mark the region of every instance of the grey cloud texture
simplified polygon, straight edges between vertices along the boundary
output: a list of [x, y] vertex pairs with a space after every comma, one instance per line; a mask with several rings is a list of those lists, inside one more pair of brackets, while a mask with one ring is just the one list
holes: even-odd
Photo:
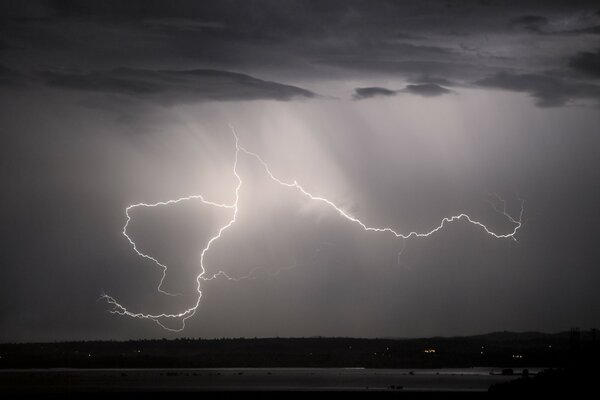
[[311, 98], [317, 96], [313, 92], [293, 86], [257, 79], [244, 74], [213, 70], [193, 70], [185, 71], [163, 70], [151, 70], [122, 68], [113, 70], [92, 72], [78, 74], [74, 73], [45, 72], [41, 75], [47, 84], [63, 88], [108, 93], [120, 94], [151, 99], [160, 103], [168, 103], [212, 100], [217, 101], [270, 99], [286, 101], [295, 98]]
[[526, 15], [514, 19], [511, 23], [515, 26], [522, 27], [530, 31], [538, 33], [542, 31], [542, 27], [548, 24], [548, 19], [542, 16], [534, 15]]
[[[82, 76], [72, 78], [110, 80], [108, 71], [101, 77], [96, 71], [137, 69], [142, 74], [207, 69], [238, 72], [252, 76], [277, 76], [273, 81], [295, 86], [289, 81], [384, 76], [418, 83], [435, 83], [445, 87], [447, 80], [462, 85], [478, 80], [491, 79], [499, 73], [544, 75], [549, 68], [561, 76], [565, 86], [579, 86], [578, 92], [594, 92], [594, 88], [583, 89], [584, 82], [577, 81], [577, 70], [593, 75], [593, 59], [600, 20], [594, 1], [525, 1], [452, 3], [432, 0], [413, 2], [351, 0], [316, 2], [306, 0], [246, 2], [228, 0], [219, 2], [200, 2], [181, 0], [166, 3], [141, 1], [39, 1], [30, 2], [8, 1], [2, 4], [2, 64], [21, 72], [62, 69], [80, 71]], [[232, 77], [232, 88], [239, 84], [242, 98], [268, 98], [285, 99], [295, 95], [311, 98], [310, 93], [287, 88], [250, 88], [253, 84]], [[183, 85], [186, 79], [192, 88], [198, 82], [179, 76], [180, 83], [163, 82], [164, 77], [145, 78], [138, 76], [133, 80], [156, 79], [163, 86]], [[440, 81], [414, 82], [423, 75], [435, 76]], [[145, 88], [132, 87], [151, 83], [128, 82], [132, 91]], [[182, 89], [170, 87], [189, 99], [195, 98]], [[540, 41], [551, 50], [540, 56]], [[565, 104], [550, 99], [536, 104]], [[228, 97], [214, 91], [210, 98]]]
[[426, 84], [417, 84], [407, 85], [403, 92], [409, 93], [426, 97], [432, 97], [439, 96], [445, 94], [452, 92], [451, 91], [437, 84], [431, 83]]
[[0, 64], [0, 85], [7, 87], [15, 88], [21, 86], [25, 83], [22, 75], [18, 72], [10, 68]]
[[409, 84], [403, 89], [395, 90], [379, 87], [370, 87], [356, 88], [352, 99], [358, 100], [367, 99], [375, 97], [385, 97], [394, 96], [400, 93], [406, 93], [426, 97], [434, 97], [449, 93], [452, 91], [434, 83], [425, 83], [421, 84]]
[[541, 107], [555, 107], [562, 106], [574, 100], [592, 100], [597, 102], [600, 98], [600, 86], [594, 84], [574, 82], [551, 76], [532, 74], [522, 74], [498, 73], [498, 74], [485, 78], [476, 82], [479, 86], [527, 93], [536, 99], [536, 104]]
[[596, 49], [596, 52], [582, 52], [572, 57], [569, 62], [569, 65], [574, 69], [595, 78], [600, 78], [600, 49]]
[[384, 88], [380, 87], [366, 87], [362, 88], [356, 88], [353, 97], [356, 100], [366, 99], [368, 98], [384, 96], [392, 96], [396, 95], [397, 91]]

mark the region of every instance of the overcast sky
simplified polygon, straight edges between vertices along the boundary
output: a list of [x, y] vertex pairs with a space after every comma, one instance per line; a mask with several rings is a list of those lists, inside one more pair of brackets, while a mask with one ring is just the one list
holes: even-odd
[[[501, 330], [553, 331], [600, 326], [600, 258], [598, 250], [600, 215], [600, 7], [593, 1], [224, 1], [0, 1], [0, 153], [2, 193], [0, 200], [0, 341], [176, 337], [335, 336], [397, 337], [466, 335]], [[157, 291], [162, 268], [136, 254], [122, 233], [128, 204], [158, 202], [198, 194], [221, 204], [235, 201], [235, 141], [228, 124], [234, 126], [243, 147], [262, 156], [276, 176], [330, 200], [371, 227], [390, 227], [399, 232], [430, 231], [445, 217], [465, 212], [501, 235], [515, 227], [490, 205], [495, 193], [505, 199], [508, 212], [518, 217], [521, 199], [525, 199], [524, 224], [513, 240], [493, 238], [477, 226], [459, 220], [427, 238], [398, 239], [388, 233], [366, 232], [331, 209], [269, 179], [255, 158], [239, 153], [238, 170], [242, 182], [237, 220], [212, 246], [204, 261], [208, 274], [224, 271], [232, 277], [252, 276], [239, 282], [219, 279], [203, 283], [200, 306], [182, 333], [170, 333], [151, 321], [114, 315], [101, 294], [109, 294], [134, 313], [177, 313], [195, 305], [201, 250], [231, 217], [231, 210], [208, 206], [197, 200], [132, 211], [128, 232], [140, 249], [169, 267], [161, 288], [182, 296], [167, 296]], [[164, 322], [177, 329], [181, 320]]]

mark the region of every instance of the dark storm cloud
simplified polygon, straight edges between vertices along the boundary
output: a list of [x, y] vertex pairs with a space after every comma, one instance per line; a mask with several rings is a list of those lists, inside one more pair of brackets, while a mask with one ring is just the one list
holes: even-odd
[[227, 28], [224, 24], [220, 22], [200, 21], [192, 19], [161, 18], [157, 18], [155, 19], [149, 19], [145, 21], [146, 24], [161, 29], [170, 29], [182, 31], [192, 31], [223, 30]]
[[526, 15], [514, 19], [510, 22], [514, 26], [518, 26], [533, 32], [541, 32], [543, 26], [548, 25], [548, 19], [544, 17], [536, 15]]
[[[525, 30], [535, 34], [546, 35], [575, 35], [600, 34], [600, 19], [596, 13], [588, 12], [584, 13], [579, 13], [574, 16], [565, 17], [564, 15], [556, 16], [555, 15], [551, 18], [539, 15], [523, 15], [511, 20], [509, 24], [511, 27]], [[569, 20], [567, 23], [567, 17]]]
[[24, 78], [22, 74], [4, 65], [0, 64], [0, 85], [6, 87], [10, 87], [15, 88], [23, 86], [25, 82]]
[[429, 75], [421, 75], [423, 76], [418, 76], [414, 78], [410, 79], [410, 82], [417, 84], [435, 84], [441, 86], [457, 86], [457, 83], [445, 78], [438, 77]]
[[600, 25], [595, 25], [597, 26], [594, 26], [582, 29], [579, 32], [583, 33], [596, 34], [600, 35]]
[[[555, 54], [548, 60], [530, 54], [537, 49], [536, 38], [542, 35], [557, 48], [568, 49], [582, 37], [589, 41], [592, 34], [597, 33], [600, 20], [595, 2], [550, 1], [541, 3], [536, 1], [482, 2], [472, 3], [433, 1], [410, 2], [353, 0], [320, 2], [305, 0], [247, 2], [230, 0], [216, 2], [179, 0], [173, 2], [40, 0], [29, 2], [9, 1], [0, 6], [3, 21], [2, 40], [6, 45], [4, 65], [11, 66], [12, 61], [24, 68], [50, 70], [61, 68], [85, 71], [123, 67], [154, 70], [211, 69], [242, 72], [263, 77], [275, 71], [280, 82], [286, 82], [288, 77], [314, 79], [332, 76], [331, 67], [340, 78], [352, 74], [359, 77], [385, 75], [420, 83], [433, 83], [444, 86], [450, 81], [460, 85], [504, 72], [511, 72], [522, 69], [536, 74], [547, 69], [549, 64], [563, 73], [563, 80], [568, 81], [573, 70], [563, 65], [569, 54]], [[520, 46], [499, 46], [488, 42], [488, 37], [501, 37]], [[437, 81], [417, 81], [422, 75], [435, 76]]]
[[466, 82], [473, 77], [483, 77], [490, 73], [499, 72], [503, 69], [495, 66], [484, 66], [466, 61], [459, 61], [405, 60], [390, 60], [386, 58], [380, 59], [374, 58], [366, 59], [361, 56], [345, 57], [344, 60], [331, 58], [327, 59], [323, 58], [318, 61], [324, 65], [339, 66], [343, 64], [344, 68], [356, 70], [366, 75], [373, 75], [382, 74], [386, 76], [397, 77], [403, 78], [412, 81], [420, 80], [423, 75], [430, 76], [437, 76], [440, 83], [453, 81], [462, 82]]
[[415, 84], [407, 85], [404, 89], [398, 90], [393, 90], [381, 87], [370, 87], [356, 88], [352, 98], [355, 100], [367, 99], [375, 97], [385, 97], [394, 96], [400, 93], [406, 93], [426, 97], [434, 97], [449, 93], [451, 93], [451, 91], [435, 83], [426, 83], [422, 84]]
[[353, 97], [356, 100], [366, 99], [374, 97], [387, 96], [392, 96], [396, 95], [397, 91], [384, 88], [380, 87], [366, 87], [362, 88], [356, 88]]
[[16, 72], [9, 68], [1, 64], [0, 65], [0, 80], [3, 81], [6, 79], [10, 79], [10, 78], [18, 75]]
[[375, 71], [381, 73], [414, 75], [433, 74], [465, 75], [478, 67], [470, 64], [460, 53], [454, 49], [440, 46], [431, 46], [401, 42], [383, 43], [378, 43], [374, 40], [359, 39], [339, 46], [335, 43], [328, 45], [317, 45], [307, 56], [311, 62], [323, 65], [328, 65], [364, 71]]
[[220, 101], [235, 100], [255, 100], [259, 99], [290, 100], [294, 98], [313, 98], [317, 94], [301, 88], [269, 81], [260, 80], [244, 74], [213, 70], [193, 70], [185, 71], [120, 68], [108, 71], [100, 71], [84, 73], [68, 73], [46, 72], [41, 75], [47, 84], [62, 88], [118, 94], [147, 98], [162, 103], [203, 101], [210, 100]]
[[582, 52], [574, 56], [570, 59], [569, 64], [572, 68], [583, 73], [596, 78], [600, 78], [600, 49], [598, 49], [594, 52]]
[[564, 105], [572, 100], [587, 99], [600, 100], [600, 86], [591, 84], [574, 82], [551, 76], [532, 74], [517, 74], [502, 72], [475, 82], [476, 84], [483, 87], [494, 88], [527, 93], [536, 99], [536, 104], [541, 107], [555, 107]]
[[432, 97], [439, 96], [445, 94], [452, 92], [451, 91], [437, 84], [431, 83], [426, 84], [421, 84], [407, 85], [403, 92], [409, 93], [426, 97]]

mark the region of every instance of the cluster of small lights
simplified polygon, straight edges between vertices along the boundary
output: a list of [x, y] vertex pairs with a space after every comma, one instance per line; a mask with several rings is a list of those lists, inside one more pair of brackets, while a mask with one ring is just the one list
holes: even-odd
[[425, 353], [429, 354], [436, 353], [436, 350], [434, 349], [428, 349], [424, 350], [424, 354]]
[[[275, 176], [266, 162], [257, 154], [248, 150], [241, 145], [235, 130], [231, 127], [235, 143], [235, 153], [233, 167], [233, 173], [237, 181], [235, 188], [235, 201], [230, 204], [214, 202], [207, 200], [201, 195], [194, 195], [166, 201], [153, 203], [139, 203], [128, 206], [125, 211], [126, 221], [122, 232], [129, 242], [134, 250], [140, 257], [150, 260], [161, 268], [163, 273], [157, 288], [159, 292], [172, 296], [179, 295], [164, 291], [162, 287], [168, 267], [155, 258], [138, 250], [137, 245], [126, 231], [131, 220], [130, 211], [139, 207], [154, 207], [171, 205], [190, 200], [200, 200], [203, 204], [214, 207], [229, 209], [232, 213], [231, 219], [218, 230], [217, 234], [210, 239], [200, 253], [200, 274], [196, 277], [197, 287], [197, 298], [192, 306], [181, 312], [170, 314], [165, 313], [157, 314], [136, 313], [129, 310], [107, 294], [103, 294], [101, 298], [107, 301], [112, 306], [111, 313], [134, 318], [151, 320], [167, 330], [177, 332], [182, 331], [185, 327], [186, 320], [192, 317], [198, 309], [202, 295], [201, 286], [201, 281], [209, 281], [219, 277], [223, 277], [229, 280], [235, 280], [250, 279], [252, 274], [239, 278], [232, 278], [223, 271], [219, 271], [211, 276], [205, 276], [206, 271], [204, 263], [205, 256], [215, 242], [221, 238], [223, 232], [235, 224], [238, 212], [239, 192], [243, 182], [238, 172], [238, 161], [240, 153], [253, 158], [261, 165], [270, 179], [281, 186], [296, 190], [312, 201], [321, 203], [337, 212], [340, 216], [357, 225], [365, 231], [372, 232], [389, 233], [397, 238], [406, 239], [413, 237], [421, 238], [430, 236], [445, 227], [447, 223], [463, 220], [480, 228], [489, 235], [498, 239], [511, 239], [516, 241], [516, 234], [523, 224], [524, 201], [521, 199], [521, 208], [519, 216], [515, 218], [507, 212], [505, 201], [496, 196], [502, 205], [502, 210], [494, 205], [494, 209], [505, 217], [514, 226], [512, 230], [504, 234], [495, 233], [482, 223], [473, 219], [465, 213], [443, 218], [437, 227], [425, 232], [418, 232], [400, 233], [389, 227], [371, 227], [338, 206], [329, 199], [314, 195], [302, 187], [297, 181], [287, 182]], [[164, 325], [164, 320], [171, 320], [180, 321], [181, 325], [178, 329]], [[433, 353], [435, 350], [425, 350]]]

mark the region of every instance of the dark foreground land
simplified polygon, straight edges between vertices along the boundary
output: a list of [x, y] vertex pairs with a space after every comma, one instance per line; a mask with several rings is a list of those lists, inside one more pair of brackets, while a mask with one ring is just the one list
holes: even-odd
[[0, 344], [0, 369], [17, 368], [249, 368], [261, 367], [266, 368], [296, 367], [309, 368], [466, 368], [475, 366], [492, 367], [566, 367], [575, 353], [590, 354], [595, 351], [596, 341], [592, 332], [582, 332], [573, 338], [570, 332], [554, 334], [502, 332], [468, 337], [409, 339], [304, 338], [230, 339], [197, 339], [65, 342], [49, 343]]
[[167, 392], [270, 390], [275, 391], [396, 391], [411, 392], [430, 391], [453, 392], [487, 391], [491, 386], [495, 393], [511, 393], [566, 383], [567, 388], [596, 381], [598, 364], [595, 332], [577, 332], [553, 334], [504, 332], [470, 337], [413, 339], [354, 339], [350, 338], [244, 339], [201, 340], [195, 339], [155, 340], [9, 344], [0, 344], [0, 392], [20, 393]]
[[88, 393], [105, 392], [178, 392], [201, 391], [394, 391], [416, 392], [421, 391], [442, 391], [446, 392], [465, 391], [487, 391], [490, 385], [516, 380], [516, 376], [492, 375], [486, 370], [425, 370], [353, 369], [286, 368], [282, 369], [111, 369], [30, 370], [26, 371], [7, 370], [0, 373], [0, 380], [5, 390], [32, 393], [62, 393], [67, 387], [70, 392]]

